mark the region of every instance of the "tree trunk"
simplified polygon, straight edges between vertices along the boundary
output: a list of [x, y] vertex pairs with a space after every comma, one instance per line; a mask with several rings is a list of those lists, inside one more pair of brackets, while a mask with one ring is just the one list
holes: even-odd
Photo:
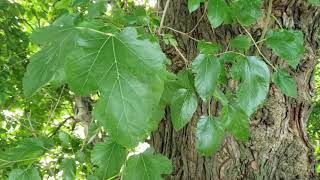
[[[166, 114], [158, 129], [151, 138], [151, 142], [157, 152], [164, 154], [172, 160], [174, 167], [173, 173], [166, 179], [200, 180], [223, 179], [276, 179], [316, 179], [313, 148], [308, 139], [306, 129], [306, 125], [312, 105], [311, 100], [314, 94], [313, 77], [319, 46], [317, 40], [320, 17], [320, 8], [310, 7], [306, 0], [274, 0], [272, 13], [284, 28], [303, 30], [306, 52], [297, 69], [290, 69], [290, 73], [295, 77], [298, 85], [298, 98], [294, 99], [283, 95], [275, 85], [271, 83], [268, 98], [264, 107], [259, 109], [255, 116], [250, 119], [250, 140], [246, 143], [238, 141], [229, 135], [225, 135], [225, 140], [219, 151], [211, 157], [206, 158], [199, 155], [195, 148], [195, 129], [198, 117], [206, 111], [204, 105], [200, 104], [198, 109], [191, 122], [183, 129], [178, 132], [174, 130], [170, 120], [170, 110], [166, 109]], [[206, 13], [202, 19], [202, 16], [205, 10], [204, 6], [192, 13], [188, 12], [186, 0], [171, 0], [165, 19], [164, 25], [183, 32], [190, 32], [195, 26], [195, 30], [190, 35], [198, 39], [220, 43], [225, 50], [229, 39], [242, 32], [240, 25], [224, 25], [216, 29], [212, 29], [208, 21]], [[177, 38], [179, 49], [190, 62], [197, 55], [196, 42], [182, 34], [171, 31]], [[184, 67], [183, 60], [173, 47], [163, 46], [164, 50], [173, 61], [172, 70], [176, 72]], [[256, 24], [249, 29], [254, 38], [258, 40], [262, 33], [265, 21], [263, 16]], [[280, 60], [268, 49], [262, 46], [262, 51], [273, 64], [284, 66], [284, 62]], [[166, 0], [159, 0], [159, 12], [163, 11]], [[279, 28], [278, 24], [272, 19], [269, 25], [270, 28]], [[263, 7], [264, 15], [267, 10], [269, 2], [265, 1]], [[163, 30], [168, 31], [165, 27]]]

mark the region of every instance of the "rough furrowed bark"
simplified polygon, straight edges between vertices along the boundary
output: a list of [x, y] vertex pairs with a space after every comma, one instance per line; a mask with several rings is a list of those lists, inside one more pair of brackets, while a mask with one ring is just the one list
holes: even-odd
[[[283, 95], [278, 88], [271, 84], [268, 98], [264, 104], [251, 119], [250, 138], [248, 143], [237, 141], [232, 137], [227, 135], [219, 151], [211, 157], [205, 158], [197, 153], [195, 147], [195, 128], [199, 115], [206, 114], [206, 107], [201, 103], [192, 120], [185, 128], [178, 132], [173, 129], [170, 120], [170, 110], [166, 109], [166, 114], [157, 131], [152, 135], [151, 142], [157, 151], [167, 156], [173, 161], [174, 171], [167, 179], [199, 180], [230, 179], [256, 179], [260, 180], [279, 179], [317, 179], [315, 171], [315, 161], [313, 157], [313, 148], [308, 139], [306, 129], [306, 124], [312, 108], [312, 99], [314, 95], [313, 76], [316, 61], [319, 57], [318, 31], [320, 23], [320, 9], [309, 5], [306, 0], [274, 0], [272, 13], [278, 21], [271, 18], [269, 27], [279, 28], [279, 23], [285, 28], [303, 30], [306, 52], [297, 69], [290, 69], [290, 73], [295, 77], [298, 87], [298, 98], [294, 99]], [[196, 38], [219, 43], [225, 49], [229, 40], [238, 34], [245, 33], [239, 25], [224, 25], [216, 29], [211, 28], [205, 15], [201, 20], [205, 9], [203, 6], [194, 13], [188, 13], [187, 0], [173, 0], [170, 5], [165, 18], [164, 26], [173, 28], [183, 32], [189, 32], [197, 25], [194, 31], [190, 35]], [[190, 62], [197, 55], [196, 41], [178, 33], [171, 31], [176, 37], [180, 50]], [[163, 45], [163, 49], [172, 60], [171, 70], [176, 72], [184, 68], [184, 61], [174, 48]], [[256, 24], [249, 29], [255, 40], [259, 39], [263, 30], [265, 18], [261, 17]], [[281, 66], [285, 64], [263, 45], [261, 51], [274, 65]], [[163, 10], [166, 0], [161, 0], [159, 13]], [[264, 1], [263, 11], [266, 15], [268, 1]], [[213, 108], [217, 113], [220, 106], [213, 102]], [[170, 31], [164, 27], [163, 31]], [[254, 47], [250, 53], [254, 54]]]

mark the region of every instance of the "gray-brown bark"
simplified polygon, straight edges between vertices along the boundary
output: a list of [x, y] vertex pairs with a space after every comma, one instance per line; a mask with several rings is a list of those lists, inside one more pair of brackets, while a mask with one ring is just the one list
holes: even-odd
[[[312, 106], [311, 101], [314, 94], [314, 88], [312, 82], [312, 77], [316, 62], [319, 45], [317, 41], [317, 32], [320, 22], [320, 9], [309, 6], [306, 0], [274, 0], [272, 13], [277, 18], [284, 28], [289, 28], [302, 30], [305, 36], [305, 42], [306, 52], [297, 69], [290, 69], [290, 73], [297, 79], [299, 95], [297, 99], [290, 98], [283, 95], [278, 88], [271, 84], [268, 99], [263, 108], [259, 109], [255, 116], [251, 118], [250, 139], [248, 143], [244, 143], [234, 140], [231, 136], [227, 135], [221, 148], [214, 156], [206, 158], [199, 156], [195, 149], [195, 129], [198, 116], [206, 111], [201, 103], [191, 122], [179, 132], [174, 131], [170, 121], [170, 113], [168, 108], [164, 119], [160, 124], [159, 128], [153, 135], [151, 141], [157, 151], [167, 156], [173, 161], [174, 171], [167, 179], [174, 179], [192, 180], [231, 179], [316, 179], [313, 155], [313, 149], [307, 137], [306, 130], [306, 123]], [[166, 16], [164, 25], [168, 26], [183, 32], [188, 32], [194, 28], [203, 15], [204, 7], [191, 14], [187, 11], [187, 0], [172, 0]], [[205, 15], [197, 27], [190, 35], [196, 38], [219, 43], [225, 48], [229, 39], [242, 32], [238, 25], [225, 25], [217, 29], [212, 29]], [[192, 60], [197, 55], [196, 42], [185, 36], [171, 31], [175, 35], [180, 49], [188, 60]], [[183, 68], [183, 60], [172, 47], [163, 46], [164, 50], [173, 61], [172, 70], [177, 71]], [[265, 19], [261, 18], [250, 30], [251, 33], [257, 41], [262, 33]], [[279, 66], [284, 66], [284, 63], [266, 48], [262, 46], [262, 51], [271, 62]], [[161, 0], [159, 7], [163, 9], [166, 0]], [[269, 26], [278, 28], [276, 23], [272, 20]], [[263, 7], [267, 7], [268, 2], [266, 0]], [[264, 8], [264, 12], [268, 11]]]

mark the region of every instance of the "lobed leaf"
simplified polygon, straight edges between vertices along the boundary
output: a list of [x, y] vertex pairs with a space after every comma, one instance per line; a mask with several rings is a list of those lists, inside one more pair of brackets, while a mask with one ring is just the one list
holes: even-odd
[[9, 174], [8, 180], [41, 180], [41, 178], [37, 169], [33, 167], [30, 167], [32, 168], [21, 170], [23, 169], [13, 169]]
[[106, 140], [108, 141], [101, 142], [97, 144], [94, 148], [91, 153], [91, 159], [92, 163], [98, 166], [99, 166], [98, 171], [98, 176], [102, 179], [107, 179], [114, 176], [119, 173], [122, 166], [125, 162], [128, 153], [126, 149], [122, 146], [118, 144], [114, 141], [112, 140]]
[[144, 152], [140, 154], [131, 156], [128, 160], [126, 165], [123, 170], [123, 174], [122, 179], [125, 180], [160, 180], [162, 179], [161, 175], [164, 174], [170, 174], [172, 171], [172, 165], [169, 159], [168, 159], [164, 156], [156, 154], [154, 154], [154, 150], [150, 148]]

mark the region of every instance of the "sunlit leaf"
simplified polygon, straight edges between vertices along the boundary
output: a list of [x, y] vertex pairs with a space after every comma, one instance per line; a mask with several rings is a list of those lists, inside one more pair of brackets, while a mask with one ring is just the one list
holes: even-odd
[[8, 180], [41, 180], [41, 178], [37, 169], [33, 167], [26, 169], [13, 169], [9, 174]]
[[154, 150], [149, 148], [144, 152], [140, 154], [131, 156], [128, 160], [125, 167], [124, 167], [122, 179], [125, 180], [160, 180], [164, 179], [160, 176], [163, 174], [170, 174], [172, 171], [172, 165], [169, 159], [168, 160], [165, 156], [154, 154]]
[[60, 169], [63, 171], [62, 178], [63, 176], [63, 180], [75, 180], [76, 178], [76, 165], [74, 160], [72, 159], [64, 159], [62, 162]]
[[118, 173], [119, 173], [121, 167], [125, 161], [128, 153], [126, 149], [122, 146], [111, 140], [107, 140], [96, 145], [92, 151], [91, 154], [91, 161], [95, 164], [99, 166], [98, 172], [98, 176], [102, 179], [104, 179], [112, 177]]

